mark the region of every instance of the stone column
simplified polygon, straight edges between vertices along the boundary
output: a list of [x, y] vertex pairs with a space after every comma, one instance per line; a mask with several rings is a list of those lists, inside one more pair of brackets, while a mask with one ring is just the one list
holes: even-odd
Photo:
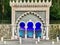
[[11, 29], [12, 27], [12, 39], [14, 39], [14, 35], [15, 25], [15, 12], [13, 8], [12, 9], [12, 17], [10, 18], [12, 18], [11, 22], [12, 26]]
[[20, 36], [19, 39], [20, 44], [22, 44], [22, 38]]
[[40, 42], [40, 37], [38, 37], [38, 42]]
[[27, 39], [27, 26], [25, 26], [26, 30], [25, 28], [25, 39]]
[[46, 40], [49, 40], [48, 33], [49, 28], [50, 27], [46, 26]]
[[60, 28], [60, 23], [59, 25], [59, 30]]
[[34, 27], [34, 32], [33, 37], [35, 40], [35, 24]]
[[46, 11], [46, 40], [49, 40], [48, 34], [49, 26], [49, 6]]
[[2, 36], [1, 39], [2, 43], [4, 40], [4, 38]]
[[35, 29], [34, 31], [33, 37], [35, 40]]

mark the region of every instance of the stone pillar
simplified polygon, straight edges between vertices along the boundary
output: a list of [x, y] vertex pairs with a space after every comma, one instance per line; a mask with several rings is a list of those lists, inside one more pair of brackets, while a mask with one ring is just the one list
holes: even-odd
[[49, 40], [48, 34], [49, 26], [49, 8], [47, 8], [46, 13], [46, 40]]
[[35, 40], [35, 24], [34, 27], [34, 32], [33, 37]]
[[13, 8], [12, 9], [12, 17], [10, 18], [12, 18], [11, 22], [12, 26], [11, 29], [12, 27], [12, 39], [14, 39], [14, 35], [15, 25], [15, 12]]
[[59, 25], [59, 30], [60, 28], [60, 23]]
[[40, 42], [40, 37], [38, 37], [38, 42]]
[[27, 26], [25, 26], [26, 30], [25, 28], [25, 39], [27, 39]]
[[20, 44], [22, 44], [22, 38], [20, 36], [19, 39]]
[[25, 30], [25, 39], [27, 39], [27, 30]]
[[46, 40], [49, 40], [48, 33], [49, 28], [50, 27], [46, 26]]
[[57, 37], [57, 42], [59, 42], [59, 37]]
[[33, 37], [35, 40], [35, 29], [34, 31]]
[[4, 38], [2, 36], [1, 39], [2, 43], [4, 40]]

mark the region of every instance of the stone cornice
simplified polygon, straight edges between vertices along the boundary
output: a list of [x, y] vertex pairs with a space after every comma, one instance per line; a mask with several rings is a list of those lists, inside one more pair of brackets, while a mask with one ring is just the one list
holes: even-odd
[[48, 5], [12, 5], [12, 7], [51, 7]]
[[51, 0], [49, 3], [48, 1], [46, 2], [42, 1], [44, 2], [37, 2], [39, 3], [35, 2], [37, 3], [31, 2], [22, 2], [24, 3], [20, 2], [13, 2], [15, 1], [11, 2], [10, 0], [10, 6], [13, 7], [50, 7], [52, 3]]

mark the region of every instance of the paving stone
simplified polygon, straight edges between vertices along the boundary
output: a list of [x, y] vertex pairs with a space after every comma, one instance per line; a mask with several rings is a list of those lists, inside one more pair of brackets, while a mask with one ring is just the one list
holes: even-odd
[[[36, 40], [32, 39], [34, 40], [29, 39], [31, 40], [25, 39], [23, 39], [22, 42], [22, 44], [20, 44], [18, 40], [12, 40], [6, 41], [6, 44], [4, 44], [4, 43], [0, 41], [0, 45], [48, 45], [52, 45], [52, 41], [40, 40], [42, 41], [38, 42], [38, 44], [35, 43]], [[55, 44], [53, 45], [60, 45], [60, 42], [55, 42]]]

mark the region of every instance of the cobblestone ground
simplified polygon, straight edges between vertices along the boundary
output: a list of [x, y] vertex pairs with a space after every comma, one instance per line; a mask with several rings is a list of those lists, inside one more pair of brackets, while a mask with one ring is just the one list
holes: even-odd
[[[20, 44], [18, 40], [11, 40], [13, 41], [9, 40], [11, 41], [6, 41], [6, 44], [3, 44], [5, 43], [0, 41], [0, 45], [49, 45], [53, 45], [52, 42], [53, 41], [47, 41], [45, 40], [41, 41], [37, 44], [36, 43], [35, 44], [36, 40], [35, 41], [27, 40], [29, 41], [25, 40], [22, 40], [22, 44]], [[55, 42], [54, 45], [59, 45], [60, 45], [60, 42]]]

